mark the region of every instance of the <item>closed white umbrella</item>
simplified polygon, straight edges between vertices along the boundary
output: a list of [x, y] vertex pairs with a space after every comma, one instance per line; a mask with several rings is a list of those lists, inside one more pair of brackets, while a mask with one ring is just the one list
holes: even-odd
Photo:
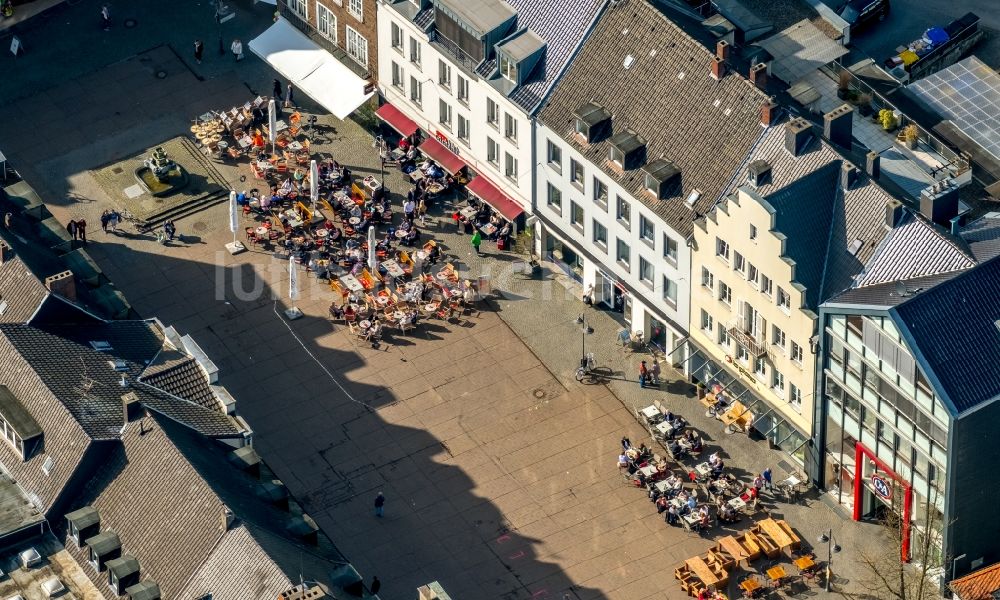
[[369, 227], [367, 236], [368, 242], [368, 265], [373, 274], [376, 272], [377, 266], [376, 247], [375, 232], [375, 227]]
[[275, 151], [277, 120], [277, 108], [273, 97], [268, 104], [268, 136], [269, 140], [272, 145], [272, 153], [276, 152]]
[[237, 232], [239, 228], [239, 220], [238, 216], [239, 210], [237, 202], [237, 192], [231, 191], [229, 195], [229, 226], [233, 236], [232, 242], [226, 244], [227, 250], [233, 255], [240, 253], [246, 249], [244, 245], [237, 240]]
[[298, 299], [298, 280], [297, 269], [294, 256], [289, 256], [289, 296], [290, 300], [294, 301]]
[[316, 160], [311, 160], [310, 167], [310, 194], [312, 202], [312, 210], [315, 212], [319, 197], [319, 182], [318, 184], [319, 174], [318, 165]]

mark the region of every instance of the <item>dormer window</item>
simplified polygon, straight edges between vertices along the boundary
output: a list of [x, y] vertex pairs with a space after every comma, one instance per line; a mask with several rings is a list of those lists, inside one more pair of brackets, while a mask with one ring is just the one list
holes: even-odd
[[34, 418], [6, 386], [0, 385], [0, 432], [6, 441], [24, 461], [29, 460], [42, 446], [43, 431]]
[[499, 43], [497, 47], [498, 65], [501, 76], [515, 85], [524, 84], [527, 78], [545, 55], [546, 42], [529, 29], [523, 29]]
[[86, 540], [86, 544], [90, 550], [89, 554], [90, 562], [96, 571], [102, 571], [108, 562], [121, 556], [121, 544], [119, 536], [114, 532], [109, 530], [101, 533]]
[[644, 187], [647, 192], [657, 199], [661, 199], [666, 197], [671, 185], [680, 174], [680, 170], [674, 162], [661, 158], [648, 164], [644, 170]]
[[574, 112], [575, 124], [575, 132], [588, 143], [595, 143], [604, 139], [611, 131], [611, 114], [602, 106], [594, 102], [588, 102]]
[[645, 162], [645, 157], [646, 141], [632, 130], [627, 130], [611, 136], [610, 141], [611, 146], [609, 153], [609, 160], [620, 169], [625, 170], [636, 168]]
[[500, 73], [504, 78], [514, 83], [518, 83], [517, 68], [517, 64], [504, 53], [499, 54]]
[[100, 517], [98, 511], [89, 505], [66, 514], [68, 537], [74, 541], [78, 546], [82, 547], [83, 541], [91, 538], [97, 535], [100, 529]]

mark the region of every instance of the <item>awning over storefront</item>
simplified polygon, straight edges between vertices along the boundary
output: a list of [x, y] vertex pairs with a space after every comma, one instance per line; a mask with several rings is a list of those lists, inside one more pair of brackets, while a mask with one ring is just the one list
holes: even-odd
[[455, 174], [463, 168], [467, 166], [465, 162], [435, 138], [428, 138], [419, 147], [420, 151], [438, 163], [443, 168], [451, 174]]
[[468, 191], [472, 193], [495, 209], [508, 220], [514, 222], [524, 211], [520, 206], [496, 187], [487, 179], [480, 174], [470, 180], [466, 187]]
[[376, 111], [376, 115], [404, 137], [409, 137], [419, 129], [418, 125], [393, 105], [387, 103], [381, 107]]
[[375, 93], [365, 93], [366, 81], [361, 78], [284, 19], [279, 18], [277, 22], [248, 44], [250, 50], [273, 67], [279, 73], [291, 81], [296, 90], [308, 95], [338, 118], [343, 120]]

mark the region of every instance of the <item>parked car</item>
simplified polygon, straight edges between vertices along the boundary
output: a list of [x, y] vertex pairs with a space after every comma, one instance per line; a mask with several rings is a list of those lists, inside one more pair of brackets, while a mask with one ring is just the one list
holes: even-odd
[[838, 13], [850, 26], [850, 31], [853, 33], [860, 30], [877, 21], [883, 21], [890, 12], [890, 0], [850, 0], [842, 6]]

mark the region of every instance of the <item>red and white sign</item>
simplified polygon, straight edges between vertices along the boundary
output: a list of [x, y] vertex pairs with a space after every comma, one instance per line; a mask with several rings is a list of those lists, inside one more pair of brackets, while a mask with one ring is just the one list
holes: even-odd
[[887, 500], [891, 499], [892, 495], [892, 486], [886, 478], [878, 474], [873, 474], [871, 477], [871, 481], [875, 494], [881, 498]]

